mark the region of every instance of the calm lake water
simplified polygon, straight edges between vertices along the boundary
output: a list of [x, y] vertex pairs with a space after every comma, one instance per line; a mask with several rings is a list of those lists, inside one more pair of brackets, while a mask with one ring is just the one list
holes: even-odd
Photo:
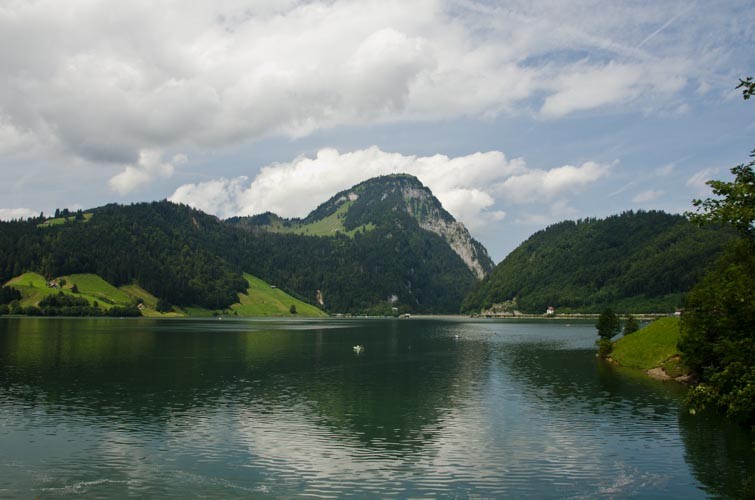
[[[152, 320], [0, 318], [0, 498], [94, 497], [269, 497], [312, 496], [640, 498], [745, 496], [753, 490], [753, 435], [710, 416], [689, 416], [680, 405], [686, 389], [599, 363], [594, 355], [595, 328], [590, 324], [445, 320]], [[366, 346], [361, 355], [352, 351], [355, 344]]]

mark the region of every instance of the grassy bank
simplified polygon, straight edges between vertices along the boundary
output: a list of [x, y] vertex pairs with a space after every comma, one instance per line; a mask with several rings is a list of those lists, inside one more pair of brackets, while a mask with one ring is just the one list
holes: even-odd
[[657, 320], [640, 330], [624, 337], [614, 342], [610, 357], [624, 367], [640, 369], [660, 378], [677, 378], [686, 375], [689, 371], [680, 361], [677, 346], [680, 336], [680, 320], [676, 317], [666, 317]]

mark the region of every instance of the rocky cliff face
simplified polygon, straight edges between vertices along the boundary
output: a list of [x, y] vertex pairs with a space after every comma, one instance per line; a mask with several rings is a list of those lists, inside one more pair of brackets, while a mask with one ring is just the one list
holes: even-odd
[[[480, 243], [473, 239], [463, 223], [457, 221], [444, 210], [438, 201], [426, 187], [419, 188], [414, 186], [407, 186], [402, 189], [403, 197], [408, 201], [407, 206], [408, 211], [417, 221], [421, 228], [432, 232], [442, 237], [475, 275], [479, 281], [484, 278], [493, 268], [493, 264], [486, 250]], [[429, 207], [416, 213], [413, 208], [418, 206]]]
[[393, 224], [398, 226], [402, 224], [400, 214], [406, 214], [418, 224], [420, 228], [433, 233], [443, 238], [479, 281], [492, 271], [494, 265], [486, 250], [480, 243], [473, 239], [465, 226], [444, 209], [439, 200], [416, 177], [404, 174], [395, 174], [370, 179], [336, 195], [318, 209], [328, 206], [331, 210], [347, 201], [351, 203], [345, 216], [344, 221], [347, 228], [368, 224], [382, 225]]

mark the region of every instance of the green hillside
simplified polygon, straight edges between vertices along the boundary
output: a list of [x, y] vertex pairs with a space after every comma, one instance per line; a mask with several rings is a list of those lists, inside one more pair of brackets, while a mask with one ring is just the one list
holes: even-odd
[[[198, 307], [173, 308], [170, 312], [163, 313], [156, 311], [158, 298], [136, 284], [126, 285], [117, 288], [95, 274], [77, 274], [60, 277], [50, 281], [63, 285], [58, 288], [48, 287], [48, 281], [42, 276], [36, 273], [25, 273], [5, 283], [22, 293], [21, 307], [38, 306], [43, 297], [62, 293], [68, 296], [81, 297], [105, 310], [115, 306], [131, 306], [139, 301], [142, 305], [140, 309], [142, 315], [148, 317], [158, 317], [211, 316], [219, 311]], [[272, 316], [309, 317], [327, 317], [326, 313], [315, 307], [291, 296], [280, 289], [248, 273], [243, 273], [248, 286], [244, 293], [238, 293], [238, 302], [230, 306], [228, 313], [244, 317], [268, 317]], [[296, 310], [295, 314], [290, 313], [292, 304]], [[79, 292], [72, 292], [74, 285]]]
[[[284, 220], [272, 214], [223, 220], [190, 207], [166, 201], [125, 205], [112, 204], [87, 211], [92, 217], [61, 215], [65, 220], [34, 218], [23, 221], [0, 222], [0, 283], [29, 271], [45, 277], [67, 276], [74, 280], [83, 275], [95, 275], [127, 295], [126, 287], [136, 283], [152, 297], [162, 299], [180, 310], [196, 313], [228, 310], [250, 286], [242, 273], [247, 272], [313, 305], [318, 295], [324, 298], [324, 308], [331, 312], [357, 313], [396, 307], [411, 313], [458, 313], [460, 302], [475, 285], [478, 277], [493, 268], [486, 250], [444, 210], [432, 193], [413, 176], [397, 175], [372, 179], [336, 195], [303, 219]], [[79, 288], [93, 297], [114, 297], [114, 304], [125, 300], [114, 291], [103, 292], [101, 284], [84, 281]], [[139, 297], [150, 307], [152, 301]]]
[[[87, 299], [90, 305], [96, 304], [102, 309], [107, 310], [114, 306], [127, 306], [134, 303], [133, 297], [119, 290], [95, 275], [89, 274], [81, 274], [57, 277], [49, 282], [56, 283], [59, 287], [49, 287], [48, 282], [44, 277], [36, 273], [29, 272], [12, 279], [5, 284], [18, 290], [23, 295], [20, 303], [21, 307], [38, 306], [43, 297], [61, 294]], [[72, 292], [74, 285], [79, 289], [77, 293]]]
[[36, 273], [28, 272], [10, 280], [6, 285], [17, 289], [22, 295], [21, 306], [26, 307], [33, 305], [37, 305], [45, 296], [50, 295], [57, 294], [59, 290], [53, 289], [47, 287], [47, 280], [42, 276]]
[[496, 304], [516, 299], [519, 310], [530, 313], [544, 313], [548, 306], [554, 306], [558, 312], [599, 312], [608, 305], [619, 312], [672, 312], [680, 306], [683, 294], [692, 288], [708, 267], [722, 252], [725, 245], [733, 236], [730, 232], [713, 228], [698, 228], [681, 216], [655, 211], [645, 212], [628, 212], [601, 220], [593, 219], [560, 222], [534, 234], [498, 264], [494, 270], [463, 302], [462, 309], [466, 312], [485, 310]]
[[680, 337], [680, 320], [676, 317], [665, 317], [657, 320], [636, 332], [626, 336], [614, 342], [611, 357], [623, 366], [647, 370], [660, 366], [671, 376], [678, 375], [687, 370], [680, 366], [675, 358], [679, 355], [677, 347]]
[[134, 297], [118, 289], [95, 274], [72, 274], [74, 275], [62, 276], [56, 281], [65, 280], [67, 284], [62, 288], [69, 291], [75, 285], [82, 296], [86, 296], [107, 304], [113, 304], [126, 305], [130, 304], [134, 301]]
[[[250, 285], [245, 293], [239, 293], [239, 302], [232, 305], [230, 309], [240, 316], [258, 317], [271, 316], [317, 317], [324, 317], [328, 314], [315, 307], [291, 296], [280, 289], [269, 284], [264, 281], [244, 272], [244, 277]], [[292, 305], [296, 307], [296, 314], [291, 314], [290, 309]]]
[[376, 225], [370, 222], [350, 229], [347, 229], [344, 223], [350, 208], [354, 203], [351, 201], [346, 201], [333, 212], [320, 219], [314, 220], [303, 220], [296, 219], [290, 220], [284, 219], [273, 214], [264, 214], [255, 218], [259, 226], [270, 232], [282, 234], [294, 234], [306, 236], [333, 236], [339, 233], [354, 238], [357, 232], [361, 233], [375, 229]]

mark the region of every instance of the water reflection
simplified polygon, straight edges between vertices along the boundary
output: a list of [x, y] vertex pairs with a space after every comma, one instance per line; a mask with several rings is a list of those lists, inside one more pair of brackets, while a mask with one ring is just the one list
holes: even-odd
[[[724, 446], [713, 472], [706, 464], [708, 446], [689, 436], [719, 436], [718, 423], [679, 417], [679, 387], [635, 377], [596, 362], [592, 349], [594, 330], [591, 325], [560, 328], [551, 324], [433, 321], [241, 321], [69, 320], [38, 318], [0, 320], [0, 459], [0, 496], [21, 492], [156, 495], [287, 496], [298, 493], [333, 496], [374, 494], [404, 496], [450, 495], [582, 497], [676, 495], [741, 494], [743, 482], [714, 471], [729, 464], [741, 474], [752, 470], [751, 456], [740, 446]], [[367, 346], [359, 356], [352, 351], [355, 343]]]
[[686, 449], [685, 458], [692, 468], [694, 475], [704, 486], [705, 491], [712, 496], [734, 498], [755, 498], [755, 436], [728, 422], [723, 422], [715, 415], [700, 415], [694, 416], [682, 411], [679, 415], [679, 424]]

